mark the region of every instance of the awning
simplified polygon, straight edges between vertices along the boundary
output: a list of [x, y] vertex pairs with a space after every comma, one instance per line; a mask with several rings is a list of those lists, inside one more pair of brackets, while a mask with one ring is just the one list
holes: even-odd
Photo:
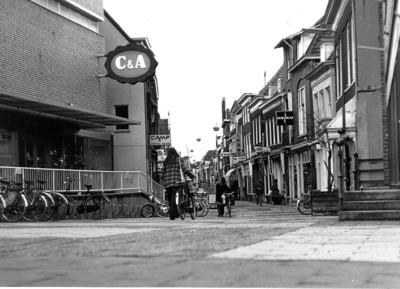
[[236, 168], [234, 169], [232, 169], [227, 172], [224, 177], [225, 177], [226, 183], [227, 183], [229, 187], [230, 186], [230, 182], [231, 182], [238, 179]]
[[142, 122], [111, 115], [104, 113], [82, 108], [76, 107], [72, 104], [66, 104], [49, 100], [29, 96], [18, 95], [14, 93], [0, 89], [0, 109], [4, 109], [29, 114], [57, 119], [69, 122], [75, 122], [82, 125], [86, 125], [90, 127], [101, 127], [117, 125], [138, 125]]

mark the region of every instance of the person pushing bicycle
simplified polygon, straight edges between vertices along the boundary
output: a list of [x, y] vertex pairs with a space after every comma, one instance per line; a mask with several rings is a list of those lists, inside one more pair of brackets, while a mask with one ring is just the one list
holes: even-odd
[[176, 194], [181, 186], [178, 184], [182, 182], [181, 175], [181, 170], [186, 175], [192, 179], [194, 179], [195, 175], [189, 171], [189, 170], [184, 164], [184, 162], [177, 152], [176, 149], [171, 147], [168, 151], [166, 159], [164, 160], [163, 167], [162, 179], [164, 180], [164, 187], [168, 196], [169, 206], [170, 210], [169, 212], [170, 220], [174, 220], [179, 217], [179, 212], [176, 203]]
[[[221, 177], [220, 181], [218, 183], [217, 181], [216, 190], [216, 201], [218, 212], [218, 217], [223, 217], [224, 215], [224, 208], [223, 195], [225, 195], [225, 198], [230, 198], [231, 202], [233, 197], [233, 196], [231, 193], [231, 189], [227, 186], [226, 181], [224, 177]], [[226, 204], [226, 199], [225, 202]]]

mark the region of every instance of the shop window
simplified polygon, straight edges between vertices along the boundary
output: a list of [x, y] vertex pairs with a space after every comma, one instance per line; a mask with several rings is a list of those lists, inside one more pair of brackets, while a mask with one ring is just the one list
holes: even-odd
[[64, 138], [64, 145], [63, 164], [65, 169], [78, 169], [82, 170], [88, 168], [88, 158], [87, 154], [88, 148], [88, 140], [82, 137], [66, 135]]
[[[129, 114], [128, 105], [117, 105], [119, 106], [115, 106], [115, 115], [119, 117], [125, 118], [129, 118]], [[129, 129], [129, 125], [117, 125], [116, 128], [118, 130]]]
[[90, 139], [89, 146], [90, 162], [90, 169], [93, 170], [109, 170], [111, 169], [110, 148], [110, 142], [108, 141], [94, 139]]
[[0, 164], [4, 166], [12, 166], [16, 164], [17, 156], [17, 150], [16, 133], [11, 131], [7, 129], [1, 129], [0, 127]]

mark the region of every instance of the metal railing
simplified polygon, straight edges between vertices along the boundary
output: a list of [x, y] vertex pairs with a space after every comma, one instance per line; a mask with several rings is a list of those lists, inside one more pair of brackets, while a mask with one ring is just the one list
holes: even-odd
[[105, 171], [83, 170], [48, 169], [42, 168], [10, 167], [0, 166], [0, 177], [3, 177], [10, 181], [21, 182], [24, 180], [43, 180], [47, 181], [43, 188], [46, 190], [64, 192], [65, 188], [64, 181], [69, 177], [79, 180], [76, 182], [71, 182], [71, 193], [82, 192], [86, 190], [84, 186], [86, 184], [92, 185], [92, 191], [102, 191], [106, 193], [121, 194], [141, 192], [152, 194], [158, 198], [164, 199], [164, 188], [143, 173], [138, 171]]

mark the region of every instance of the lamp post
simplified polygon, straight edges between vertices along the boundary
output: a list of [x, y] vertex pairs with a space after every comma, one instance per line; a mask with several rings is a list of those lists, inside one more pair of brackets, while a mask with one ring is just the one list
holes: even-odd
[[216, 133], [216, 157], [217, 161], [214, 167], [214, 169], [216, 172], [215, 176], [216, 175], [218, 175], [219, 169], [219, 158], [217, 153], [218, 147], [218, 138], [219, 138], [217, 134], [217, 133], [219, 130], [219, 126], [216, 124], [213, 128], [213, 129]]

